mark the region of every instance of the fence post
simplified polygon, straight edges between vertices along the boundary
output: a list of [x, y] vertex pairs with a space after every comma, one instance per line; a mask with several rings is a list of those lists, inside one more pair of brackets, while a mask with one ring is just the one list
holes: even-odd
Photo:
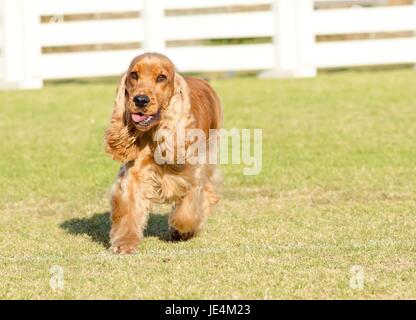
[[165, 19], [163, 0], [143, 0], [143, 8], [142, 15], [144, 26], [144, 36], [143, 47], [144, 51], [149, 52], [159, 52], [164, 53], [166, 46], [164, 35], [164, 17]]
[[0, 0], [0, 13], [1, 17], [0, 24], [1, 48], [0, 61], [0, 88], [17, 89], [37, 89], [42, 87], [43, 83], [38, 70], [40, 62], [41, 50], [38, 39], [40, 19], [37, 9], [36, 1], [30, 0]]
[[273, 7], [275, 26], [273, 44], [274, 42], [274, 69], [264, 73], [260, 76], [267, 77], [283, 77], [287, 78], [294, 77], [312, 77], [316, 76], [316, 69], [314, 61], [314, 53], [315, 35], [313, 29], [313, 24], [314, 0], [274, 0]]

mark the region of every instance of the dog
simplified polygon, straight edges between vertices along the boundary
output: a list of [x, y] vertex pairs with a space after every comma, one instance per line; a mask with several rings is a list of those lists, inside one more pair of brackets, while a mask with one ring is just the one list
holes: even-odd
[[[174, 137], [178, 135], [178, 123], [182, 124], [185, 133], [197, 128], [209, 138], [210, 129], [222, 129], [222, 111], [219, 97], [206, 81], [196, 78], [185, 78], [178, 74], [173, 63], [164, 55], [157, 53], [145, 53], [134, 58], [122, 78], [118, 87], [110, 123], [105, 133], [105, 148], [114, 160], [120, 161], [122, 165], [111, 191], [111, 216], [112, 224], [110, 234], [111, 252], [125, 254], [136, 252], [144, 233], [152, 203], [172, 203], [173, 207], [168, 219], [171, 239], [175, 241], [188, 240], [199, 233], [211, 212], [212, 208], [219, 200], [216, 188], [220, 180], [219, 170], [215, 164], [197, 163], [189, 163], [186, 158], [179, 161], [176, 151], [179, 147], [178, 139], [158, 139], [158, 132], [170, 132]], [[163, 163], [156, 162], [155, 153], [162, 147], [164, 153], [168, 152], [174, 161]], [[185, 140], [184, 144], [185, 152], [192, 141]]]

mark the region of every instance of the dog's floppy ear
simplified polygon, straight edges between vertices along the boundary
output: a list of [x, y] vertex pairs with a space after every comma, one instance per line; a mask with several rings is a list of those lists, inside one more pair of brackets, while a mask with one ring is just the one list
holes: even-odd
[[125, 86], [127, 75], [127, 73], [124, 73], [120, 81], [117, 89], [116, 96], [114, 102], [113, 112], [112, 115], [112, 121], [115, 116], [118, 120], [119, 119], [124, 116], [123, 115], [125, 110], [125, 90], [126, 90]]
[[182, 93], [180, 92], [187, 88], [187, 85], [185, 80], [180, 74], [176, 73], [175, 73], [174, 84], [174, 88], [175, 94]]
[[105, 148], [107, 153], [111, 154], [113, 159], [123, 162], [129, 161], [135, 159], [138, 151], [135, 145], [136, 137], [133, 130], [128, 126], [125, 120], [125, 85], [127, 74], [126, 72], [122, 77], [118, 86], [111, 119], [110, 124], [105, 133]]
[[[191, 108], [190, 93], [188, 85], [185, 79], [177, 73], [175, 74], [173, 95], [168, 106], [165, 108], [164, 115], [158, 130], [154, 133], [153, 140], [159, 142], [157, 143], [160, 147], [160, 150], [164, 150], [170, 157], [169, 162], [175, 162], [177, 154], [175, 151], [176, 148], [181, 147], [177, 145], [178, 139], [175, 138], [178, 130], [192, 128], [194, 124], [195, 120], [190, 110]], [[168, 139], [163, 139], [163, 137], [168, 137]]]
[[174, 93], [172, 97], [168, 107], [166, 108], [165, 117], [166, 121], [175, 122], [181, 120], [186, 120], [181, 118], [189, 113], [191, 105], [190, 100], [189, 89], [185, 79], [177, 73], [175, 73], [174, 86]]

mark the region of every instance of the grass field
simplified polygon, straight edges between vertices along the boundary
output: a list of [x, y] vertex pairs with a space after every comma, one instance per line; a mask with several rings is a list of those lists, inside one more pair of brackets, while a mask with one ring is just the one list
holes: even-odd
[[[218, 80], [211, 82], [223, 100], [226, 128], [263, 128], [263, 168], [260, 176], [243, 176], [241, 166], [224, 166], [223, 198], [201, 236], [188, 242], [174, 243], [165, 241], [167, 234], [166, 207], [161, 207], [151, 216], [145, 239], [140, 246], [138, 255], [117, 257], [107, 252], [109, 223], [108, 191], [119, 166], [103, 152], [103, 133], [108, 121], [117, 81], [50, 83], [42, 91], [0, 92], [0, 298], [26, 299], [53, 298], [125, 298], [142, 299], [165, 298], [248, 298], [258, 299], [297, 298], [353, 298], [416, 298], [416, 72], [409, 70], [371, 72], [355, 71], [324, 74], [315, 79], [297, 80], [259, 80], [252, 78]], [[52, 290], [49, 285], [52, 265], [63, 267], [64, 285], [63, 290]], [[360, 290], [349, 287], [353, 265], [363, 269], [365, 277], [364, 288]]]

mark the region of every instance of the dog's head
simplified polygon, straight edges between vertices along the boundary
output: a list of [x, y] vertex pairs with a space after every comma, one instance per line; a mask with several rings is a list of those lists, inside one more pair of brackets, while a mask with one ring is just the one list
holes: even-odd
[[119, 96], [124, 93], [125, 120], [132, 123], [140, 131], [147, 131], [154, 127], [161, 121], [164, 112], [169, 105], [172, 98], [175, 93], [175, 68], [172, 62], [168, 58], [163, 55], [155, 53], [145, 53], [133, 59], [125, 75], [119, 88]]

